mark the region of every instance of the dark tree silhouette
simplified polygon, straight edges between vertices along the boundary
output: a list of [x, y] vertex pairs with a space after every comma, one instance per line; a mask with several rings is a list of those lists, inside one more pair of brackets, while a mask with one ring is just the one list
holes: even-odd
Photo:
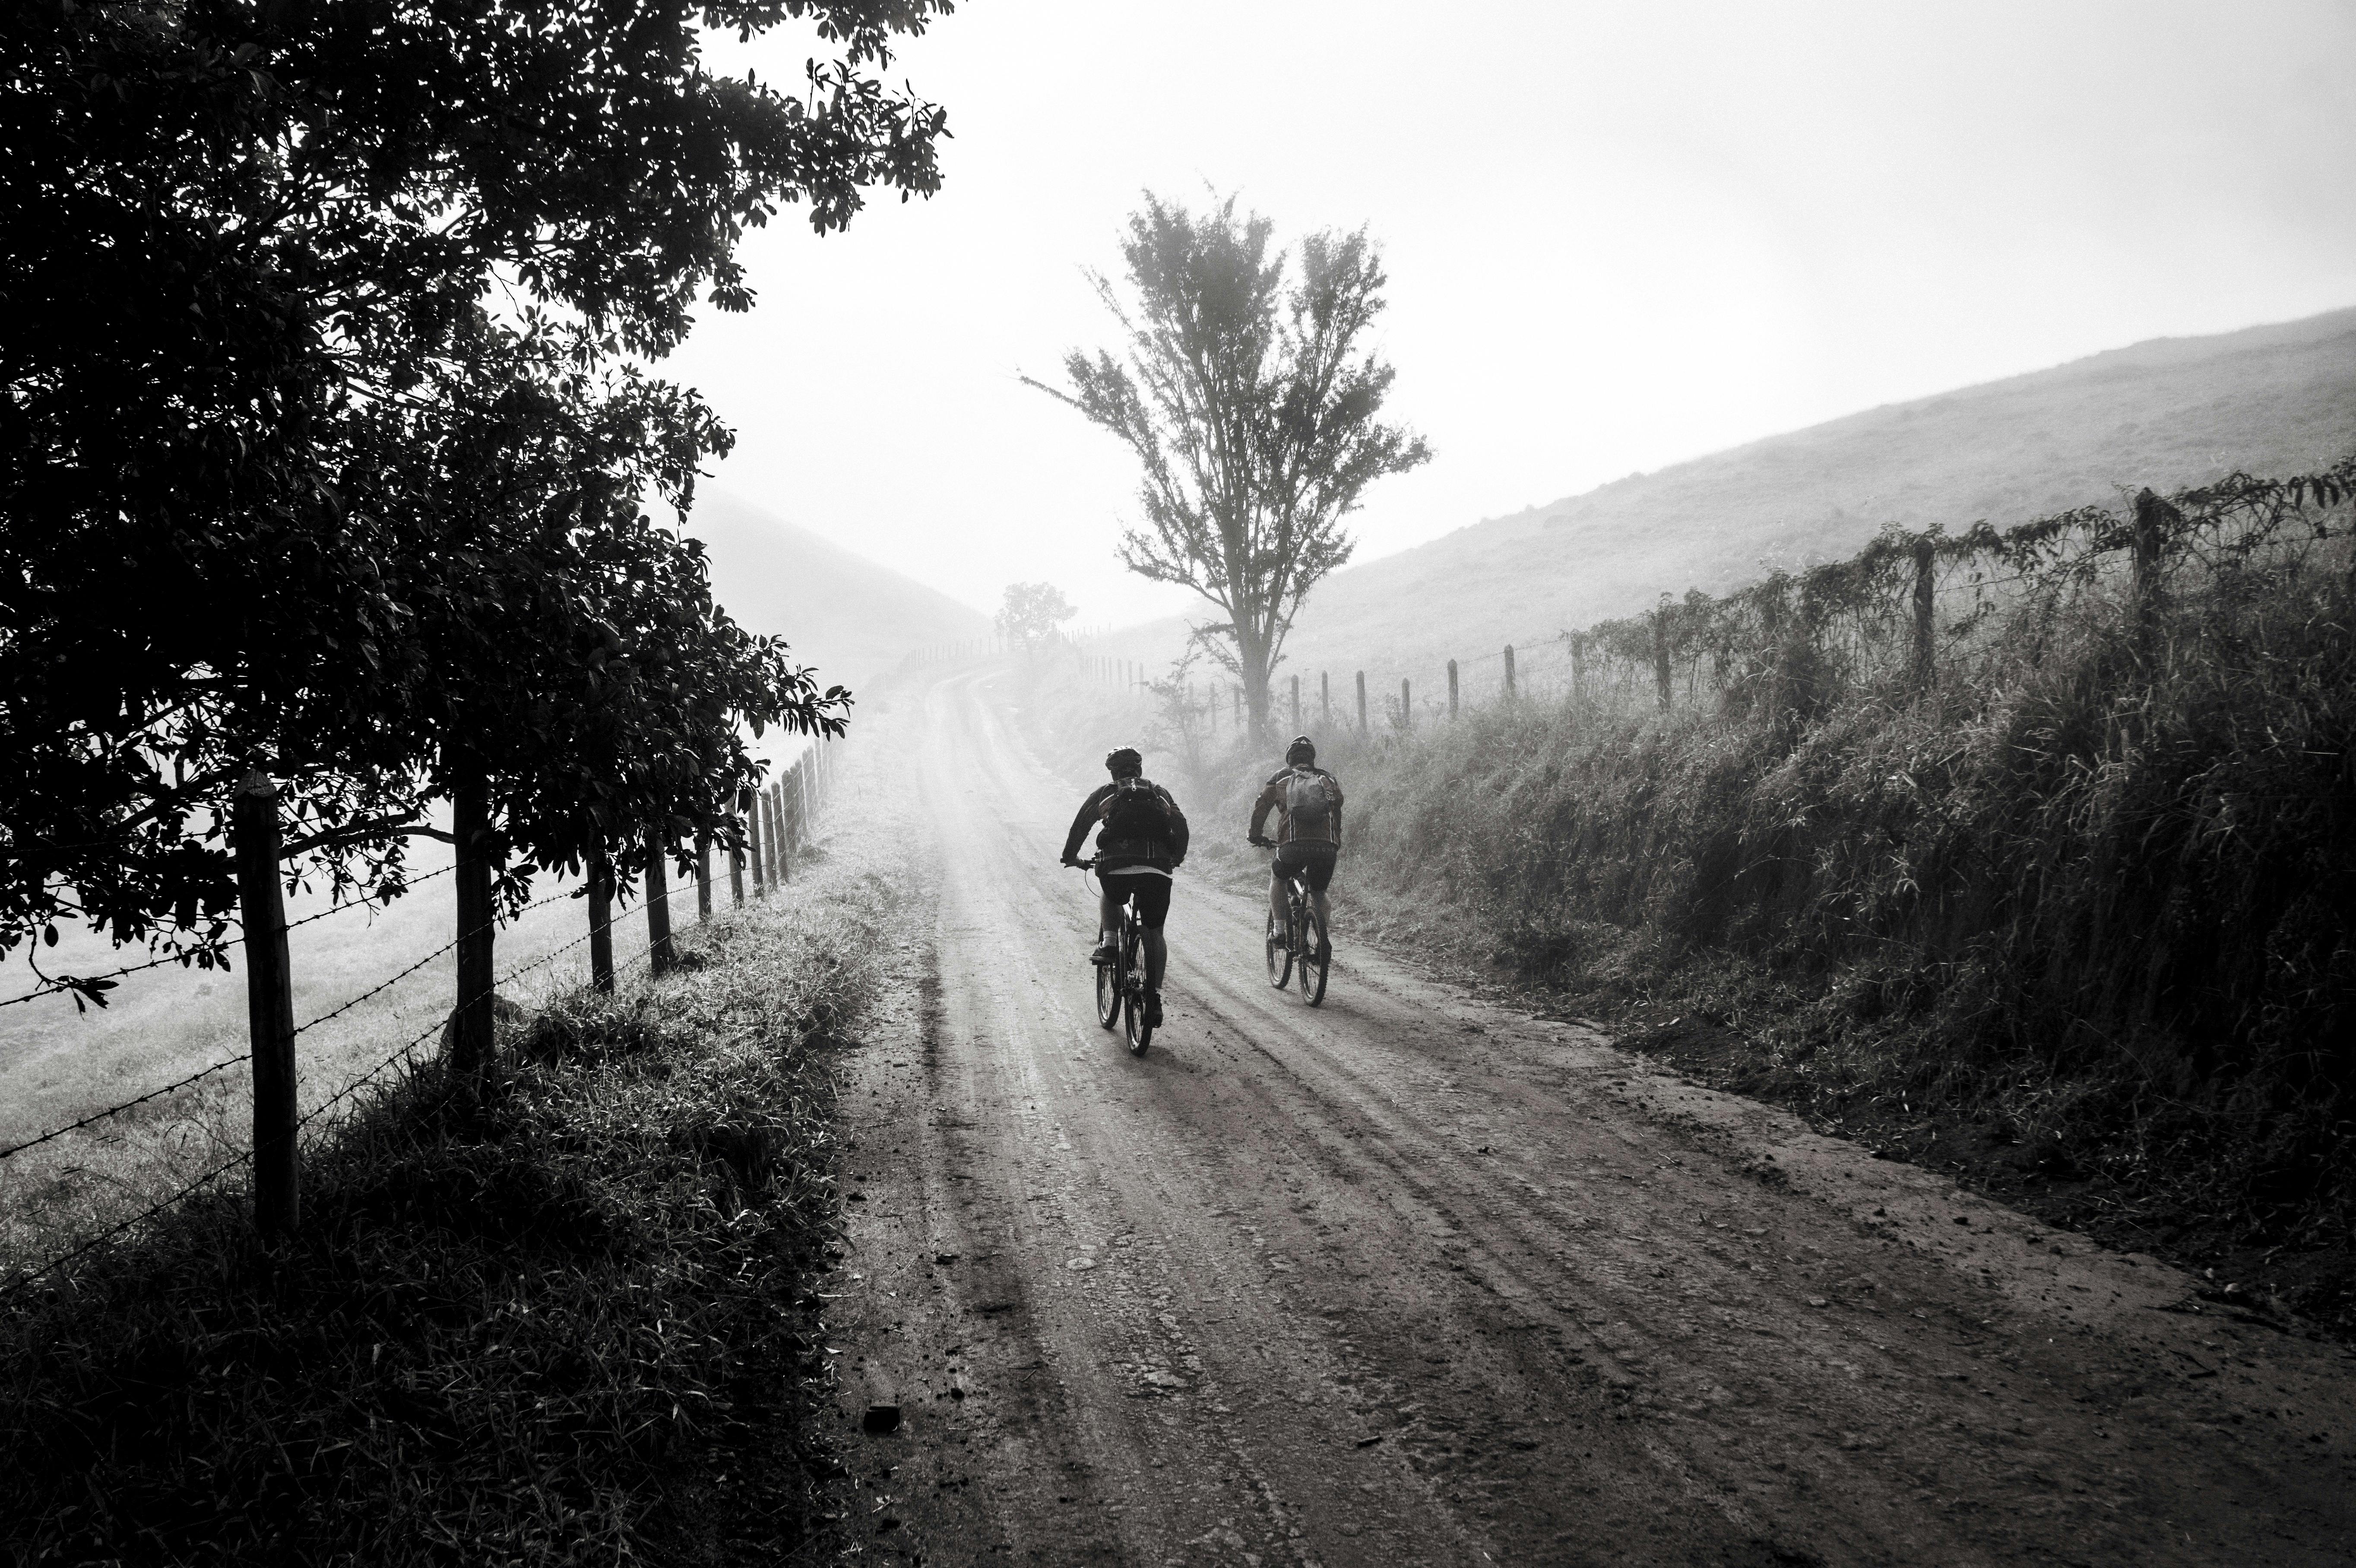
[[1233, 197], [1198, 216], [1148, 194], [1122, 247], [1129, 297], [1100, 274], [1093, 282], [1126, 336], [1122, 354], [1072, 352], [1065, 361], [1067, 389], [1024, 379], [1123, 440], [1141, 461], [1146, 527], [1127, 532], [1120, 554], [1133, 572], [1194, 590], [1225, 617], [1197, 629], [1198, 641], [1243, 684], [1255, 737], [1268, 737], [1270, 683], [1294, 616], [1313, 584], [1347, 560], [1354, 544], [1341, 525], [1372, 481], [1429, 461], [1422, 438], [1378, 417], [1396, 373], [1362, 343], [1382, 306], [1387, 277], [1366, 232], [1312, 234], [1301, 242], [1297, 277], [1288, 278], [1288, 256], [1269, 251], [1272, 224], [1256, 213], [1238, 218]]
[[[350, 829], [400, 812], [413, 792], [416, 681], [436, 666], [399, 586], [423, 572], [411, 527], [436, 503], [400, 493], [383, 412], [439, 395], [496, 281], [534, 334], [568, 332], [575, 363], [676, 345], [699, 298], [733, 311], [752, 304], [733, 249], [743, 230], [798, 202], [821, 231], [847, 224], [871, 188], [930, 193], [942, 112], [883, 86], [889, 41], [949, 9], [941, 0], [809, 0], [618, 7], [561, 0], [523, 14], [453, 0], [262, 6], [212, 0], [80, 6], [31, 0], [0, 17], [7, 114], [0, 129], [0, 208], [42, 220], [0, 224], [0, 952], [76, 917], [130, 940], [217, 944], [234, 892], [218, 830], [228, 789], [259, 758], [285, 780], [298, 851], [380, 895], [399, 891], [398, 856], [369, 855]], [[707, 71], [697, 51], [706, 20], [751, 34], [798, 19], [831, 51], [794, 94]], [[652, 425], [685, 412], [646, 404]]]

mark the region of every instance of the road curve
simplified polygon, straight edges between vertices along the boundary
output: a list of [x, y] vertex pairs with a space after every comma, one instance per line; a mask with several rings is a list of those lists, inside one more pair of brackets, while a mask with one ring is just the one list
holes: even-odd
[[845, 1099], [851, 1248], [831, 1314], [847, 1420], [874, 1402], [901, 1407], [899, 1430], [861, 1439], [857, 1528], [888, 1561], [1358, 1565], [1523, 1563], [2341, 1563], [2356, 1561], [2356, 1360], [2244, 1318], [2151, 1259], [2122, 1258], [1804, 1129], [1784, 1114], [1664, 1077], [1589, 1031], [1480, 1004], [1353, 946], [1344, 872], [1332, 995], [1317, 1011], [1265, 984], [1258, 902], [1182, 880], [1173, 912], [1167, 1025], [1142, 1059], [1095, 1025], [1085, 955], [1094, 918], [1078, 877], [1054, 865], [1078, 777], [1032, 754], [985, 670], [945, 678], [899, 717], [871, 805], [916, 824], [892, 1014], [854, 1063]]

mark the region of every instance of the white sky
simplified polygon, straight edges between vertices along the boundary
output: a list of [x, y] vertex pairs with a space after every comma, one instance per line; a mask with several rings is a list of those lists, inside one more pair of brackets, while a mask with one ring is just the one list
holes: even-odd
[[[1119, 228], [1143, 187], [1191, 200], [1212, 186], [1271, 216], [1282, 240], [1313, 228], [1370, 226], [1392, 273], [1383, 344], [1399, 373], [1392, 410], [1431, 440], [1433, 464], [1376, 486], [1355, 521], [1361, 560], [1616, 477], [1858, 410], [2052, 364], [2150, 336], [2214, 332], [2356, 304], [2356, 3], [1734, 4], [1310, 4], [1303, 0], [971, 0], [899, 56], [894, 72], [949, 110], [945, 191], [927, 203], [880, 204], [822, 240], [791, 212], [744, 248], [761, 304], [750, 317], [708, 316], [663, 372], [703, 389], [741, 435], [715, 483], [985, 610], [1011, 580], [1055, 581], [1096, 624], [1189, 609], [1189, 596], [1127, 576], [1111, 557], [1136, 486], [1124, 449], [1015, 378], [1053, 374], [1065, 349], [1113, 341], [1079, 269], [1116, 269]], [[714, 57], [795, 80], [809, 41], [790, 30]]]

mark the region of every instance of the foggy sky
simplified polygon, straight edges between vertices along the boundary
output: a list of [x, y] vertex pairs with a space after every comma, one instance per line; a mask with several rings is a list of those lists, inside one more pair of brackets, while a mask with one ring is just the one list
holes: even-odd
[[[1052, 373], [1066, 348], [1113, 341], [1080, 269], [1117, 267], [1119, 225], [1143, 187], [1193, 201], [1215, 187], [1274, 218], [1280, 240], [1313, 228], [1370, 226], [1392, 273], [1382, 341], [1399, 372], [1393, 410], [1431, 440], [1435, 462], [1376, 487], [1355, 523], [1364, 560], [1479, 520], [1764, 434], [2157, 336], [2214, 332], [2356, 304], [2356, 4], [1875, 5], [1380, 5], [972, 0], [898, 57], [894, 72], [949, 110], [945, 191], [928, 202], [879, 205], [821, 240], [791, 211], [744, 247], [760, 304], [749, 317], [710, 315], [663, 372], [703, 389], [741, 435], [716, 484], [985, 610], [1012, 579], [1055, 581], [1094, 622], [1137, 621], [1194, 602], [1122, 573], [1110, 551], [1134, 508], [1135, 469], [1114, 442], [1015, 379]], [[796, 80], [809, 40], [790, 33], [714, 58]]]

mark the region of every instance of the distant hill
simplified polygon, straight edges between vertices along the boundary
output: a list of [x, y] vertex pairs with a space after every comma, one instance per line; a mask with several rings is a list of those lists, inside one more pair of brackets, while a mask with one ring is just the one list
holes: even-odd
[[989, 632], [989, 619], [979, 612], [723, 491], [701, 492], [686, 529], [708, 546], [716, 596], [734, 617], [751, 631], [786, 637], [799, 660], [815, 667], [822, 684], [841, 683], [856, 688], [877, 678], [913, 649], [936, 640], [980, 636]]
[[[1528, 644], [1696, 586], [1713, 592], [1756, 579], [1769, 565], [1798, 565], [1852, 553], [1885, 522], [1957, 528], [1984, 518], [2001, 524], [2116, 496], [2122, 487], [2197, 484], [2235, 470], [2280, 475], [2321, 466], [2356, 446], [2356, 308], [2209, 337], [2157, 339], [2051, 368], [1852, 416], [1611, 484], [1340, 571], [1314, 592], [1288, 645], [1290, 669], [1428, 674], [1450, 656], [1490, 652], [1507, 640]], [[1130, 635], [1125, 651], [1166, 657], [1178, 628], [1169, 623]]]

